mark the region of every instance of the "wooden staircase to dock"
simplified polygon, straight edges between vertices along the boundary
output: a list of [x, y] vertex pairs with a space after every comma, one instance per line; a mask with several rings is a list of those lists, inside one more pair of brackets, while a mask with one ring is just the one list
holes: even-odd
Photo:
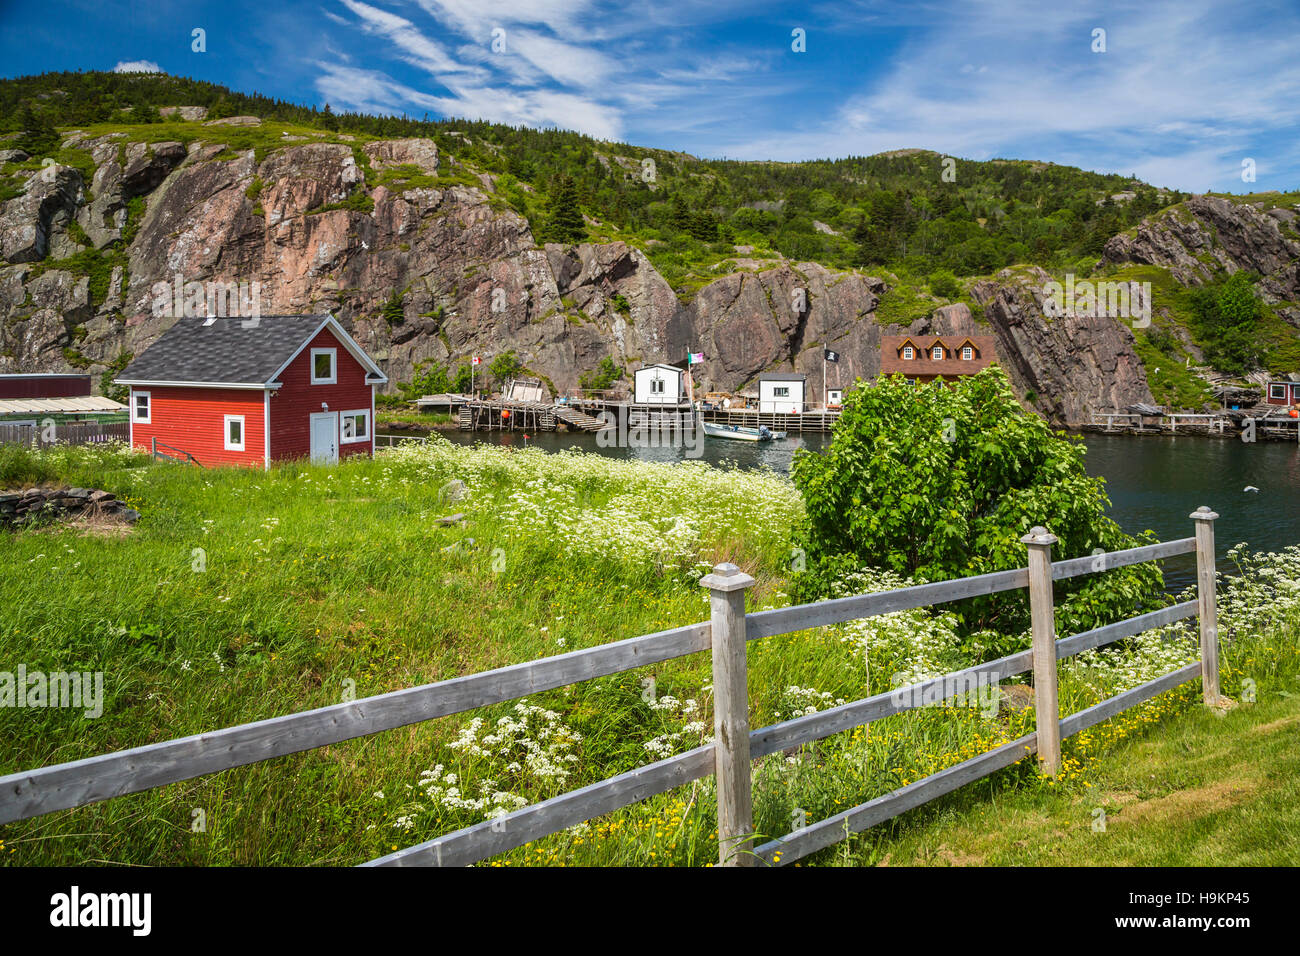
[[554, 410], [554, 417], [572, 428], [588, 432], [598, 432], [606, 426], [606, 422], [566, 405], [555, 405]]

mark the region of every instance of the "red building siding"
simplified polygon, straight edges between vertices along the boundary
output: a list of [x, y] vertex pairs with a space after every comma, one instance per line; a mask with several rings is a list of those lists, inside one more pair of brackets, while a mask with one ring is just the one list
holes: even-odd
[[91, 395], [91, 375], [70, 375], [54, 374], [49, 376], [39, 375], [0, 375], [0, 399], [43, 398], [82, 397]]
[[[1273, 405], [1285, 406], [1292, 404], [1300, 404], [1300, 383], [1287, 381], [1272, 381], [1266, 387], [1266, 403]], [[1273, 392], [1278, 390], [1281, 394], [1274, 396]]]
[[[270, 405], [271, 437], [271, 460], [282, 460], [308, 457], [310, 453], [310, 415], [322, 412], [321, 403], [327, 404], [331, 413], [360, 410], [370, 411], [370, 434], [365, 441], [337, 445], [340, 458], [356, 454], [371, 455], [373, 448], [373, 387], [366, 383], [366, 371], [329, 329], [324, 329], [310, 342], [278, 377], [283, 386], [272, 394]], [[336, 385], [311, 385], [311, 350], [315, 348], [336, 348]]]
[[[265, 460], [264, 391], [254, 389], [204, 388], [176, 386], [141, 386], [131, 388], [131, 416], [134, 420], [135, 392], [150, 393], [150, 423], [132, 422], [132, 445], [148, 452], [153, 439], [189, 453], [204, 466], [229, 464], [262, 465]], [[225, 450], [225, 415], [244, 416], [244, 451]]]

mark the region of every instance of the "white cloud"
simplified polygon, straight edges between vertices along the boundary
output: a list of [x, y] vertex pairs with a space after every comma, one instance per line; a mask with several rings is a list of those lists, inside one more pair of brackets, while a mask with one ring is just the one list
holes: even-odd
[[618, 111], [565, 92], [541, 90], [519, 91], [459, 84], [446, 95], [430, 94], [399, 83], [381, 72], [364, 70], [328, 62], [318, 62], [321, 75], [317, 81], [317, 89], [334, 106], [356, 111], [381, 114], [411, 113], [413, 108], [442, 115], [481, 119], [508, 124], [538, 127], [555, 126], [574, 130], [601, 139], [618, 139], [624, 133]]
[[156, 62], [145, 60], [137, 60], [135, 61], [119, 61], [114, 68], [112, 72], [119, 73], [156, 73], [163, 72]]
[[[378, 112], [426, 112], [532, 125], [557, 125], [616, 140], [629, 128], [636, 143], [744, 159], [797, 160], [923, 147], [966, 158], [1021, 157], [1149, 176], [1158, 184], [1188, 189], [1225, 188], [1243, 156], [1254, 156], [1277, 176], [1300, 173], [1291, 159], [1265, 164], [1267, 146], [1294, 139], [1300, 70], [1291, 42], [1300, 30], [1300, 13], [1285, 0], [1257, 0], [1256, 14], [1244, 19], [1214, 0], [1184, 0], [1176, 7], [1117, 0], [1100, 9], [1042, 5], [1023, 0], [820, 1], [794, 18], [809, 29], [809, 57], [792, 70], [784, 21], [774, 0], [669, 1], [633, 8], [597, 0], [338, 0], [351, 28], [388, 46], [379, 56], [353, 48], [354, 62], [377, 64], [370, 70], [347, 70], [317, 54], [318, 87], [336, 106]], [[831, 31], [860, 42], [862, 70], [817, 60]], [[729, 27], [766, 16], [773, 35]], [[1091, 53], [1092, 29], [1106, 28], [1108, 53]], [[505, 30], [505, 52], [492, 52], [493, 30]], [[341, 43], [349, 38], [330, 18], [321, 24]], [[428, 80], [414, 80], [401, 64], [414, 65]]]
[[350, 11], [361, 19], [363, 29], [367, 32], [380, 35], [392, 41], [401, 53], [403, 59], [435, 75], [462, 72], [465, 68], [455, 60], [435, 41], [422, 34], [412, 22], [382, 9], [354, 0], [340, 0]]
[[[1050, 160], [1126, 172], [1149, 172], [1158, 184], [1201, 191], [1239, 164], [1242, 149], [1294, 126], [1300, 67], [1294, 56], [1295, 12], [1259, 9], [1247, 22], [1205, 0], [1186, 0], [1177, 7], [1121, 5], [1104, 16], [1109, 52], [1091, 53], [1091, 30], [1103, 20], [1098, 11], [991, 0], [978, 0], [941, 13], [930, 7], [925, 26], [900, 50], [883, 76], [828, 111], [829, 119], [803, 124], [798, 130], [736, 139], [722, 148], [745, 159], [801, 159], [817, 155], [863, 154], [916, 145], [974, 158], [1009, 156]], [[971, 50], [998, 50], [998, 61], [988, 70], [970, 64]]]

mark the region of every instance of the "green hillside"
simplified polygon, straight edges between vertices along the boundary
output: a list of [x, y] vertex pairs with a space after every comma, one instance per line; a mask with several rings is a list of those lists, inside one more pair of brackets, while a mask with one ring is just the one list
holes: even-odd
[[[957, 158], [945, 181], [944, 156], [919, 149], [874, 156], [792, 163], [703, 160], [684, 154], [600, 141], [574, 132], [513, 127], [485, 122], [345, 114], [232, 91], [218, 85], [158, 74], [58, 73], [0, 81], [0, 131], [18, 132], [46, 152], [58, 142], [42, 129], [162, 122], [156, 110], [167, 105], [203, 105], [211, 118], [251, 114], [286, 126], [262, 131], [224, 129], [222, 134], [262, 140], [272, 148], [288, 126], [366, 137], [429, 137], [459, 161], [498, 177], [497, 190], [532, 221], [539, 239], [545, 241], [554, 221], [547, 204], [571, 179], [580, 210], [597, 222], [592, 237], [629, 237], [651, 242], [654, 260], [671, 279], [734, 254], [737, 245], [834, 266], [897, 265], [923, 277], [944, 269], [960, 276], [984, 274], [1017, 262], [1066, 265], [1082, 257], [1096, 257], [1107, 238], [1183, 197], [1124, 177], [1029, 161], [978, 162]], [[1131, 201], [1113, 202], [1108, 196], [1133, 191]]]
[[[260, 161], [277, 149], [309, 140], [350, 144], [366, 177], [350, 198], [329, 208], [369, 209], [369, 189], [382, 184], [391, 191], [460, 184], [481, 187], [495, 205], [527, 216], [537, 242], [625, 241], [643, 251], [684, 302], [722, 273], [771, 267], [785, 259], [869, 270], [890, 284], [877, 313], [882, 322], [907, 324], [950, 302], [966, 301], [981, 318], [969, 286], [1010, 266], [1037, 265], [1052, 273], [1150, 281], [1157, 297], [1153, 327], [1137, 332], [1137, 349], [1157, 401], [1194, 409], [1213, 399], [1193, 367], [1204, 364], [1236, 376], [1259, 367], [1280, 375], [1300, 368], [1300, 333], [1251, 289], [1186, 290], [1160, 266], [1098, 267], [1106, 240], [1189, 198], [1127, 177], [1026, 160], [971, 161], [913, 148], [861, 157], [788, 163], [700, 159], [686, 154], [602, 141], [570, 131], [516, 127], [480, 121], [343, 114], [168, 75], [75, 72], [0, 80], [0, 143], [30, 152], [29, 160], [0, 167], [0, 201], [15, 197], [46, 156], [93, 175], [94, 165], [88, 152], [62, 147], [62, 136], [75, 129], [92, 136], [124, 133], [123, 142], [216, 141], [228, 144], [222, 159], [252, 148]], [[436, 177], [410, 166], [374, 173], [360, 144], [372, 138], [428, 137], [438, 144], [442, 163]], [[100, 299], [120, 249], [86, 250], [86, 262], [59, 262], [58, 267], [89, 275]], [[217, 127], [159, 116], [161, 106], [205, 106], [210, 120], [244, 114], [261, 117], [262, 125]], [[1273, 194], [1228, 199], [1281, 205], [1297, 197]], [[1226, 313], [1219, 305], [1239, 292], [1255, 304]]]

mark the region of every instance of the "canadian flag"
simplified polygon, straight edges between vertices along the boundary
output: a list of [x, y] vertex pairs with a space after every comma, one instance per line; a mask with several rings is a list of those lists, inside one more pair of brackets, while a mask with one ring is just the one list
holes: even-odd
[[472, 356], [472, 365], [477, 366], [481, 364], [481, 358], [477, 356]]

